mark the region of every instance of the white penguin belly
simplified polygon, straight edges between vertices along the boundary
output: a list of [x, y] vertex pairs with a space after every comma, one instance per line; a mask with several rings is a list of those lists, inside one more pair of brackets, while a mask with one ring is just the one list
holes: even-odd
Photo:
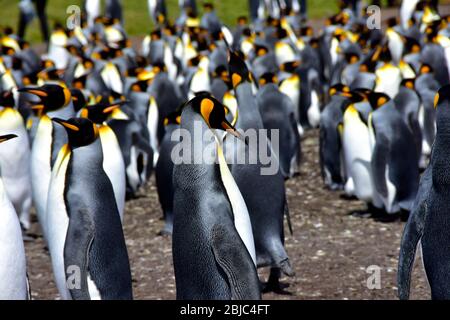
[[106, 86], [110, 89], [117, 93], [122, 94], [123, 94], [123, 85], [121, 77], [119, 72], [117, 68], [114, 64], [110, 63], [107, 63], [101, 73], [101, 76]]
[[47, 208], [47, 221], [48, 243], [55, 280], [57, 287], [62, 299], [66, 300], [72, 298], [66, 284], [66, 276], [64, 264], [64, 247], [69, 221], [64, 197], [66, 176], [67, 169], [71, 154], [67, 145], [62, 147], [52, 172]]
[[310, 124], [313, 128], [317, 128], [320, 122], [321, 113], [320, 110], [320, 103], [318, 95], [316, 91], [312, 91], [311, 94], [311, 104], [307, 112], [308, 120]]
[[211, 91], [210, 82], [209, 76], [206, 70], [200, 68], [195, 74], [192, 79], [190, 87], [189, 98], [190, 99], [194, 98], [195, 97], [195, 93], [204, 91], [209, 92]]
[[103, 158], [103, 168], [111, 182], [115, 196], [116, 202], [120, 216], [121, 221], [123, 221], [123, 216], [125, 204], [126, 191], [126, 187], [125, 166], [121, 150], [115, 134], [111, 128], [107, 126], [102, 126], [100, 129], [100, 137], [102, 146]]
[[21, 115], [15, 109], [7, 108], [0, 112], [0, 135], [11, 134], [16, 134], [18, 137], [6, 144], [0, 145], [0, 168], [2, 168], [1, 174], [5, 185], [7, 194], [13, 205], [23, 225], [27, 230], [30, 226], [29, 213], [32, 202], [31, 177], [30, 170], [30, 160], [31, 156], [28, 137]]
[[283, 93], [287, 95], [293, 103], [294, 109], [293, 111], [295, 115], [297, 121], [299, 121], [299, 111], [300, 85], [300, 81], [299, 77], [293, 76], [292, 77], [287, 79], [281, 83], [279, 90]]
[[28, 296], [26, 272], [26, 263], [25, 252], [19, 220], [12, 204], [8, 198], [6, 192], [2, 179], [0, 177], [0, 300], [25, 300]]
[[157, 136], [158, 130], [159, 114], [158, 107], [156, 101], [154, 97], [150, 97], [150, 102], [147, 120], [147, 125], [150, 135], [150, 144], [153, 150], [154, 154], [154, 158], [153, 161], [155, 167], [159, 157], [159, 151], [158, 134]]
[[47, 230], [46, 216], [48, 192], [51, 175], [51, 156], [52, 134], [52, 124], [50, 119], [46, 116], [43, 116], [39, 122], [31, 153], [31, 162], [30, 166], [31, 174], [31, 182], [33, 201], [40, 224], [45, 238], [47, 239]]
[[358, 197], [361, 200], [368, 202], [372, 200], [373, 190], [371, 175], [370, 165], [372, 154], [370, 143], [369, 131], [365, 124], [357, 119], [346, 121], [344, 117], [343, 147], [346, 166], [347, 178], [352, 180], [354, 195]]
[[217, 148], [221, 177], [223, 183], [230, 201], [234, 216], [234, 223], [236, 229], [247, 249], [256, 267], [256, 253], [250, 217], [245, 202], [241, 193], [229, 169], [224, 156], [222, 148], [219, 142], [217, 142]]
[[128, 178], [128, 181], [132, 189], [135, 191], [139, 188], [140, 182], [140, 177], [138, 172], [137, 161], [137, 151], [135, 146], [132, 146], [130, 150], [130, 162], [127, 167], [126, 169], [126, 173]]
[[91, 300], [101, 300], [101, 296], [99, 291], [95, 283], [90, 276], [90, 275], [88, 272], [87, 278], [87, 282], [89, 295]]
[[380, 68], [376, 71], [377, 80], [376, 81], [376, 86], [375, 91], [384, 93], [388, 95], [392, 99], [394, 99], [398, 93], [399, 89], [402, 79], [402, 77], [400, 69], [391, 65], [387, 65]]

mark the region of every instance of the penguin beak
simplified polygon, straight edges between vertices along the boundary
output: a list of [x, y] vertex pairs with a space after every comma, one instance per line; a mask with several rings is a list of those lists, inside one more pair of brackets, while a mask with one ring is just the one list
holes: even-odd
[[224, 119], [221, 124], [223, 129], [237, 138], [242, 141], [247, 145], [248, 144], [244, 137], [225, 119]]
[[14, 134], [8, 134], [10, 135], [6, 135], [0, 136], [0, 143], [2, 143], [11, 139], [17, 138], [18, 136]]
[[43, 90], [35, 88], [29, 88], [25, 87], [18, 90], [18, 92], [28, 93], [33, 94], [37, 96], [42, 98], [43, 97], [48, 97], [48, 93]]
[[63, 126], [68, 129], [76, 132], [80, 130], [78, 127], [63, 120], [58, 118], [52, 118], [52, 122], [53, 121]]

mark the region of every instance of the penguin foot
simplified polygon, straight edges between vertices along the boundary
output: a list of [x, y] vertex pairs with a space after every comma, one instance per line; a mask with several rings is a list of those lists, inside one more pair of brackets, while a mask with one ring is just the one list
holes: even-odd
[[344, 193], [345, 194], [341, 194], [340, 197], [341, 199], [351, 201], [358, 200], [358, 198], [356, 196], [352, 195], [348, 195]]
[[349, 215], [355, 217], [365, 219], [371, 218], [372, 217], [372, 213], [366, 210], [360, 210], [356, 211], [353, 211], [349, 213]]
[[280, 270], [287, 276], [292, 277], [296, 274], [295, 273], [290, 264], [290, 263], [289, 259], [285, 259], [279, 263]]
[[163, 230], [159, 231], [157, 235], [160, 236], [164, 237], [168, 237], [172, 236], [172, 232], [171, 231], [164, 228]]
[[373, 214], [372, 217], [375, 221], [385, 223], [390, 223], [399, 220], [400, 216], [400, 214], [399, 213], [391, 214], [384, 212], [385, 213], [381, 213]]
[[266, 281], [268, 282], [263, 284], [262, 293], [269, 293], [271, 292], [282, 295], [292, 295], [292, 293], [288, 291], [284, 290], [289, 287], [289, 284], [285, 284], [280, 282], [281, 270], [278, 268], [271, 268], [271, 270], [268, 281]]
[[283, 295], [292, 295], [292, 293], [288, 291], [284, 290], [289, 287], [289, 284], [282, 283], [278, 281], [276, 282], [278, 283], [272, 283], [268, 282], [264, 284], [263, 285], [262, 293], [270, 293], [272, 292], [276, 294]]

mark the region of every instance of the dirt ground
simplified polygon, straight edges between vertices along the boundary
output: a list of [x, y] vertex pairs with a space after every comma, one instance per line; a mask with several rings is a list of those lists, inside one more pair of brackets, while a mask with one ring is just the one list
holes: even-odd
[[[283, 278], [283, 283], [289, 284], [286, 295], [266, 294], [263, 299], [396, 299], [396, 271], [400, 240], [404, 224], [399, 221], [388, 223], [377, 222], [370, 218], [362, 218], [351, 213], [365, 209], [365, 205], [358, 201], [343, 199], [340, 192], [332, 192], [324, 189], [320, 174], [318, 159], [318, 131], [307, 132], [302, 143], [304, 154], [304, 160], [300, 176], [287, 183], [288, 199], [294, 231], [293, 235], [287, 234], [286, 245], [296, 275], [291, 278]], [[158, 200], [154, 179], [152, 179], [139, 198], [127, 203], [124, 224], [125, 235], [132, 269], [134, 295], [136, 299], [175, 299], [175, 284], [171, 253], [171, 238], [156, 235], [163, 228], [162, 213]], [[50, 259], [41, 235], [38, 224], [34, 221], [30, 234], [36, 240], [26, 243], [28, 262], [28, 270], [33, 299], [57, 299], [58, 295], [53, 278]], [[430, 295], [419, 258], [413, 275], [412, 292], [412, 299], [428, 299]], [[373, 265], [379, 266], [381, 270], [381, 289], [367, 289], [367, 279], [371, 274], [366, 273], [366, 268]], [[262, 279], [267, 277], [267, 270], [261, 270]]]

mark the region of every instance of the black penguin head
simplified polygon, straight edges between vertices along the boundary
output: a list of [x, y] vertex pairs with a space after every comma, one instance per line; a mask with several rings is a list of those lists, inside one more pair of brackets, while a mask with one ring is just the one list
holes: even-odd
[[64, 127], [66, 131], [68, 136], [69, 146], [73, 149], [80, 147], [86, 146], [92, 144], [98, 138], [99, 134], [97, 126], [90, 120], [85, 118], [72, 118], [68, 120], [64, 120], [57, 118], [53, 118], [52, 121], [56, 122]]
[[17, 90], [20, 92], [26, 92], [35, 95], [40, 98], [40, 101], [36, 103], [33, 103], [31, 108], [36, 111], [40, 115], [44, 114], [47, 112], [54, 111], [62, 108], [68, 105], [71, 101], [71, 93], [69, 89], [63, 86], [56, 84], [47, 84], [40, 87], [27, 87]]
[[406, 78], [408, 79], [403, 79], [401, 83], [401, 86], [405, 87], [412, 90], [415, 90], [415, 80], [417, 79], [413, 78]]
[[263, 86], [270, 83], [278, 83], [278, 79], [276, 75], [274, 73], [270, 72], [266, 72], [259, 78], [259, 82], [258, 80], [260, 86]]
[[349, 87], [343, 84], [339, 83], [334, 85], [329, 89], [329, 93], [330, 97], [335, 95], [338, 94], [346, 97], [350, 97], [351, 95], [351, 91]]
[[419, 70], [419, 74], [422, 75], [432, 73], [434, 72], [433, 68], [428, 64], [422, 64]]
[[97, 124], [102, 124], [109, 119], [114, 118], [121, 118], [122, 112], [120, 109], [121, 106], [127, 102], [125, 101], [118, 101], [113, 99], [109, 99], [105, 96], [99, 96], [98, 102], [95, 104], [86, 106], [81, 113], [81, 118], [87, 118], [93, 122]]
[[244, 61], [237, 53], [230, 51], [229, 54], [229, 73], [231, 76], [232, 83], [234, 88], [238, 87], [241, 83], [247, 82], [251, 82], [252, 77]]
[[240, 134], [236, 130], [228, 121], [226, 118], [226, 107], [216, 99], [208, 93], [200, 93], [185, 105], [187, 106], [191, 106], [194, 111], [195, 112], [202, 116], [209, 128], [223, 130], [228, 132], [239, 138], [241, 138]]
[[181, 123], [181, 116], [182, 108], [180, 108], [174, 112], [170, 113], [164, 120], [164, 124], [165, 126], [172, 125], [180, 125]]
[[405, 50], [404, 48], [405, 54], [415, 54], [420, 53], [421, 49], [421, 46], [419, 42], [415, 39], [411, 37], [406, 37], [406, 36], [404, 37], [405, 41]]
[[18, 137], [17, 135], [13, 134], [7, 134], [9, 135], [4, 135], [0, 136], [0, 144], [7, 141]]
[[76, 89], [76, 88], [70, 90], [74, 107], [75, 111], [77, 112], [79, 111], [86, 106], [87, 103], [86, 98], [82, 91], [80, 89]]
[[291, 73], [296, 73], [301, 64], [300, 63], [299, 61], [293, 61], [284, 63], [280, 66], [280, 70], [284, 72]]
[[370, 103], [372, 108], [375, 110], [381, 107], [387, 103], [391, 100], [389, 96], [383, 93], [377, 92], [372, 92], [368, 95], [368, 99]]
[[0, 106], [5, 107], [14, 108], [15, 104], [14, 96], [13, 95], [12, 91], [8, 90], [10, 91], [4, 91], [0, 96]]
[[349, 64], [353, 64], [357, 63], [360, 59], [359, 55], [357, 53], [353, 52], [348, 52], [346, 53], [345, 54], [345, 58], [347, 63]]

